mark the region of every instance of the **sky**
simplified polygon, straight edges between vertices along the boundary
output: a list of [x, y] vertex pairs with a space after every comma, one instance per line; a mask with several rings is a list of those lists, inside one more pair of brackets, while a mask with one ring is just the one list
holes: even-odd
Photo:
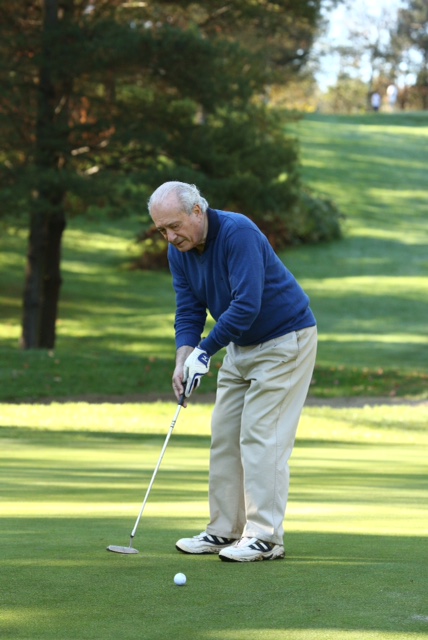
[[[317, 43], [315, 48], [316, 56], [320, 62], [320, 70], [315, 75], [322, 92], [335, 83], [340, 67], [338, 54], [329, 53], [333, 47], [350, 43], [347, 37], [350, 29], [357, 19], [359, 23], [367, 21], [368, 28], [372, 20], [381, 15], [382, 11], [387, 10], [394, 17], [399, 6], [403, 4], [403, 0], [361, 0], [355, 1], [349, 0], [326, 15], [329, 25], [327, 32]], [[362, 69], [363, 80], [367, 80]]]

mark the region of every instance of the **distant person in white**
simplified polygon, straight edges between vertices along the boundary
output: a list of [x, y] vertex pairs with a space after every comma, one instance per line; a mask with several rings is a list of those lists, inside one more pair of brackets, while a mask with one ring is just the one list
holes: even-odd
[[390, 84], [387, 88], [386, 92], [388, 100], [388, 103], [392, 111], [393, 110], [394, 110], [397, 100], [398, 96], [398, 90], [395, 84]]
[[382, 102], [381, 96], [378, 92], [374, 92], [371, 97], [371, 105], [374, 111], [376, 112], [380, 109]]

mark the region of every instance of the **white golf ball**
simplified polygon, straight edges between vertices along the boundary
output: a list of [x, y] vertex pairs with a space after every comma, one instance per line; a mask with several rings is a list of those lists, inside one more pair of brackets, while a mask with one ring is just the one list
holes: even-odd
[[186, 584], [187, 579], [184, 573], [177, 573], [174, 577], [174, 583], [179, 586], [182, 586]]

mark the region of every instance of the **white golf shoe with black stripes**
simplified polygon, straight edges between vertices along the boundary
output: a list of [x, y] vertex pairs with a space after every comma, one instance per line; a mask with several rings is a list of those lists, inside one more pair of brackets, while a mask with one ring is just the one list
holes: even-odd
[[222, 561], [233, 562], [245, 562], [271, 560], [280, 559], [285, 557], [285, 553], [283, 545], [262, 541], [254, 537], [243, 537], [231, 546], [222, 549], [219, 553], [219, 557]]
[[223, 549], [233, 544], [237, 540], [233, 538], [225, 538], [209, 534], [207, 532], [203, 532], [191, 538], [184, 538], [177, 541], [176, 546], [177, 550], [189, 554], [198, 554], [202, 555], [211, 554], [218, 554]]

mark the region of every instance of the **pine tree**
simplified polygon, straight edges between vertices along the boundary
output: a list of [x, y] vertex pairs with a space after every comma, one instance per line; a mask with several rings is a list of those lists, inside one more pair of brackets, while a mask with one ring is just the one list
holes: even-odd
[[146, 197], [164, 180], [172, 178], [195, 182], [216, 205], [248, 212], [269, 232], [275, 227], [277, 243], [299, 233], [286, 218], [297, 211], [301, 188], [298, 172], [298, 150], [294, 140], [284, 135], [284, 117], [266, 105], [266, 87], [295, 75], [308, 56], [319, 18], [321, 0], [250, 1], [162, 2], [135, 3], [118, 0], [28, 0], [18, 3], [1, 2], [0, 9], [0, 136], [4, 161], [0, 169], [2, 214], [14, 218], [25, 212], [29, 215], [29, 237], [24, 301], [22, 343], [24, 348], [53, 348], [61, 280], [61, 243], [69, 212], [85, 211], [92, 207], [110, 213], [145, 209]]

